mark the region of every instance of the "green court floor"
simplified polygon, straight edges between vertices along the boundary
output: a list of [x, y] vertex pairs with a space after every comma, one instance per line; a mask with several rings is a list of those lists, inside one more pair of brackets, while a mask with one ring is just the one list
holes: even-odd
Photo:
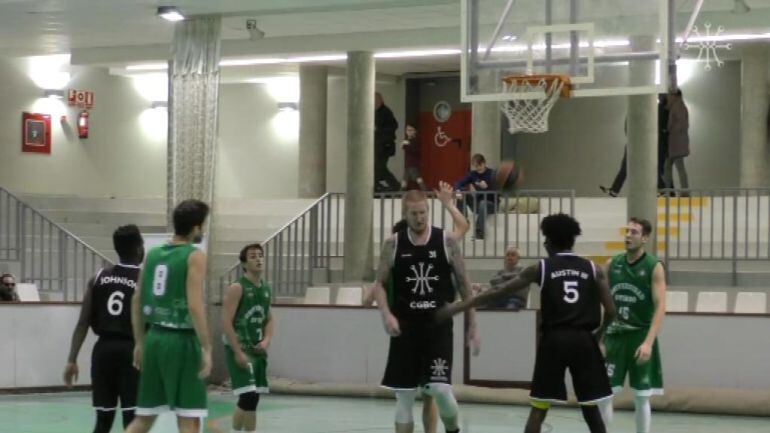
[[[265, 433], [336, 433], [392, 432], [393, 401], [379, 399], [314, 397], [267, 395], [260, 402], [258, 432]], [[90, 406], [90, 396], [86, 393], [11, 396], [0, 396], [0, 433], [89, 433], [93, 426], [93, 412]], [[660, 413], [653, 413], [653, 433], [747, 433], [770, 432], [770, 419], [760, 418]], [[462, 433], [510, 433], [523, 431], [528, 408], [520, 406], [461, 404]], [[210, 416], [206, 421], [206, 433], [230, 433], [229, 415], [235, 401], [229, 395], [211, 394], [209, 405]], [[557, 408], [550, 412], [544, 432], [567, 433], [587, 432], [577, 409]], [[633, 432], [633, 414], [629, 412], [618, 412], [609, 432]], [[174, 431], [172, 422], [164, 422], [154, 428], [153, 433], [166, 433]], [[112, 432], [123, 431], [116, 422]], [[419, 421], [419, 410], [415, 407], [415, 418]], [[415, 431], [422, 432], [422, 428], [418, 425]]]

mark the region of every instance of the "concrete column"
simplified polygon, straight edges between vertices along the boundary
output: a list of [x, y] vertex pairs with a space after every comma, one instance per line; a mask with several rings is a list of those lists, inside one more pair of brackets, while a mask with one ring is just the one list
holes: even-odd
[[[480, 153], [485, 156], [488, 165], [496, 169], [500, 163], [501, 149], [501, 114], [499, 102], [477, 102], [472, 104], [472, 125], [471, 154]], [[479, 88], [485, 89], [492, 88], [498, 88], [500, 84], [492, 81], [497, 80], [497, 75], [491, 71], [479, 71]]]
[[766, 44], [752, 44], [744, 49], [741, 73], [741, 134], [739, 168], [740, 178], [740, 187], [746, 188], [761, 187], [766, 187], [770, 179], [769, 154], [767, 138], [768, 94], [768, 50]]
[[348, 281], [359, 281], [371, 278], [373, 266], [373, 208], [374, 128], [375, 65], [372, 52], [353, 51], [348, 53], [347, 64], [347, 158], [344, 230], [344, 279]]
[[300, 94], [299, 111], [300, 115], [299, 134], [299, 169], [298, 194], [300, 198], [316, 198], [326, 193], [327, 163], [326, 153], [327, 99], [327, 85], [328, 69], [325, 65], [301, 64], [299, 68], [300, 86]]
[[[656, 243], [657, 221], [657, 94], [629, 96], [627, 120], [628, 127], [627, 170], [628, 175], [627, 180], [628, 195], [627, 202], [627, 217], [635, 216], [649, 220], [653, 226], [651, 242], [648, 246], [648, 251], [654, 252]], [[644, 60], [630, 61], [630, 81], [632, 85], [646, 81], [655, 74], [655, 61]], [[632, 37], [631, 43], [635, 46], [634, 51], [640, 49], [652, 51], [654, 47], [654, 37]]]

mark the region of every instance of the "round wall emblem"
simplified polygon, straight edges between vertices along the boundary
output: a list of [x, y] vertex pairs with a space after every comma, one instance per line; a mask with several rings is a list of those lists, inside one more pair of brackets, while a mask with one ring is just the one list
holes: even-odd
[[436, 121], [440, 123], [444, 123], [448, 121], [452, 114], [452, 107], [448, 102], [444, 101], [439, 101], [434, 105], [433, 112], [434, 117]]

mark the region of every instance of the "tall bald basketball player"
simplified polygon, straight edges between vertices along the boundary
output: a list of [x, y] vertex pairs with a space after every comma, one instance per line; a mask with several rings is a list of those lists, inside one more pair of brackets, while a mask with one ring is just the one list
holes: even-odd
[[[412, 409], [418, 390], [433, 397], [439, 409], [439, 413], [447, 433], [459, 432], [458, 421], [458, 406], [451, 387], [453, 329], [451, 320], [436, 326], [434, 319], [434, 311], [455, 300], [456, 294], [451, 276], [456, 278], [458, 291], [463, 300], [469, 297], [470, 287], [462, 253], [456, 239], [439, 228], [428, 225], [429, 208], [425, 193], [413, 190], [406, 193], [402, 203], [407, 226], [386, 240], [382, 249], [374, 292], [386, 332], [391, 336], [389, 354], [382, 385], [395, 391], [396, 399], [395, 433], [411, 433], [414, 429]], [[471, 313], [470, 338], [476, 339], [475, 319]], [[390, 279], [392, 284], [388, 294], [385, 289]]]
[[91, 373], [93, 406], [96, 412], [96, 422], [93, 433], [108, 433], [112, 427], [119, 403], [124, 428], [134, 419], [139, 372], [132, 366], [133, 338], [130, 314], [130, 301], [134, 293], [139, 276], [139, 266], [144, 256], [143, 239], [136, 225], [127, 225], [118, 228], [113, 234], [114, 248], [119, 258], [118, 264], [100, 270], [89, 282], [84, 297], [78, 322], [72, 336], [70, 351], [64, 373], [64, 383], [71, 387], [78, 377], [77, 357], [90, 327], [99, 338], [92, 351]]

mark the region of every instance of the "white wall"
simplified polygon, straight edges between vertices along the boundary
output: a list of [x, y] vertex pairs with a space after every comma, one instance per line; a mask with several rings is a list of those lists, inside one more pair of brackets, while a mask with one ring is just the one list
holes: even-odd
[[268, 93], [266, 84], [228, 84], [220, 86], [220, 103], [219, 148], [217, 165], [216, 192], [219, 196], [228, 197], [267, 198], [286, 198], [297, 197], [298, 173], [298, 126], [299, 116], [297, 111], [279, 111], [277, 101]]
[[[129, 79], [109, 75], [104, 68], [71, 67], [72, 79], [67, 88], [95, 91], [95, 106], [90, 112], [91, 129], [89, 139], [77, 139], [77, 119], [78, 109], [65, 106], [64, 102], [41, 98], [43, 91], [29, 77], [27, 59], [0, 59], [0, 98], [3, 102], [0, 111], [0, 185], [12, 191], [30, 194], [68, 194], [88, 196], [140, 196], [149, 197], [165, 195], [166, 142], [164, 113], [150, 110], [150, 103], [137, 93]], [[23, 111], [52, 114], [52, 153], [48, 155], [21, 152], [21, 119]], [[66, 125], [59, 122], [62, 114], [68, 115]], [[146, 121], [155, 121], [155, 128], [148, 128]]]
[[[386, 359], [388, 342], [376, 309], [275, 306], [277, 336], [271, 345], [269, 375], [302, 381], [377, 384], [381, 379]], [[682, 387], [770, 390], [770, 377], [765, 372], [770, 359], [770, 335], [765, 331], [770, 323], [770, 317], [761, 316], [670, 314], [660, 336], [665, 382], [667, 386]], [[70, 337], [79, 313], [80, 305], [0, 304], [0, 348], [0, 388], [56, 386], [61, 384], [61, 374], [68, 351]], [[519, 313], [486, 311], [478, 312], [483, 351], [479, 358], [470, 358], [471, 380], [530, 381], [534, 357], [536, 320], [534, 310]], [[462, 317], [457, 317], [454, 326], [454, 354], [453, 383], [462, 383], [463, 361]], [[82, 384], [89, 383], [89, 356], [94, 340], [92, 335], [86, 342], [79, 358]], [[217, 308], [211, 308], [212, 341], [219, 342]], [[216, 370], [222, 370], [221, 358], [217, 357]], [[711, 336], [707, 338], [691, 338], [696, 334]]]

